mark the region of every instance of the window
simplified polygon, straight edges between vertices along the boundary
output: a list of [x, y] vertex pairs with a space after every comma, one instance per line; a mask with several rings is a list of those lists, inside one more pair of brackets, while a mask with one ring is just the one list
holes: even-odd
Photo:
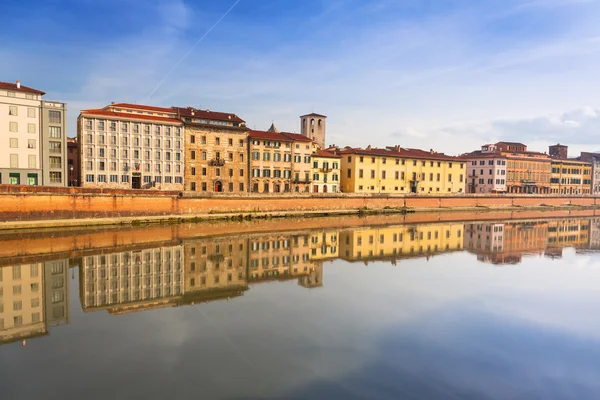
[[17, 106], [9, 106], [9, 115], [13, 116], [17, 116], [18, 114], [18, 110]]
[[61, 127], [56, 127], [53, 126], [49, 127], [49, 137], [51, 138], [60, 139], [61, 137]]
[[18, 132], [18, 126], [17, 122], [10, 122], [9, 125], [9, 131], [12, 132]]
[[49, 122], [51, 123], [55, 123], [60, 124], [61, 122], [61, 113], [60, 111], [56, 111], [53, 110], [49, 111]]
[[10, 148], [18, 148], [18, 138], [10, 138]]
[[49, 153], [59, 154], [61, 153], [61, 149], [62, 147], [60, 142], [56, 142], [52, 141], [53, 142], [49, 142]]
[[18, 168], [18, 155], [16, 154], [10, 154], [10, 167], [13, 168]]
[[61, 157], [51, 156], [49, 158], [50, 164], [50, 168], [55, 168], [57, 169], [62, 168], [62, 159]]

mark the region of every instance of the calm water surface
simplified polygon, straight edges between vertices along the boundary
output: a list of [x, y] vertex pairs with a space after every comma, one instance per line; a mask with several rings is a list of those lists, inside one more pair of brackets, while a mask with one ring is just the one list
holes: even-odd
[[22, 259], [19, 263], [3, 264], [0, 282], [0, 399], [248, 399], [600, 399], [600, 253], [600, 221], [573, 218], [542, 221], [408, 225], [251, 234], [247, 233], [178, 240], [158, 246], [145, 244], [81, 251], [65, 258], [65, 253]]

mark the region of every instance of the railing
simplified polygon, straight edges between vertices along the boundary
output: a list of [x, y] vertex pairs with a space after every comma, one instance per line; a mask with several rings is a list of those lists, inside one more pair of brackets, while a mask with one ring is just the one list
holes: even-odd
[[209, 161], [209, 165], [212, 166], [224, 166], [225, 164], [225, 160], [223, 159], [213, 159]]

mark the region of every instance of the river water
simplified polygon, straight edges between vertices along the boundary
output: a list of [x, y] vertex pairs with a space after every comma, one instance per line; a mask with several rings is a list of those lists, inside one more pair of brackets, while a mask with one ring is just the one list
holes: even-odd
[[5, 236], [0, 279], [0, 399], [290, 399], [600, 399], [600, 264], [600, 218], [566, 216], [562, 218], [384, 224], [372, 225], [364, 221], [329, 228], [327, 220], [282, 222], [276, 227], [259, 223], [209, 226], [196, 235], [193, 227], [140, 228], [129, 231], [115, 230]]

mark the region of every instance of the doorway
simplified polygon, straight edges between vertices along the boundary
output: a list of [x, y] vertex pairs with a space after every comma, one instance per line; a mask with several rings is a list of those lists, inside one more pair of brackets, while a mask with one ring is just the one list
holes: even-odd
[[214, 192], [223, 192], [223, 185], [221, 181], [216, 181], [214, 185]]
[[141, 189], [141, 183], [142, 181], [141, 176], [132, 176], [132, 189]]

